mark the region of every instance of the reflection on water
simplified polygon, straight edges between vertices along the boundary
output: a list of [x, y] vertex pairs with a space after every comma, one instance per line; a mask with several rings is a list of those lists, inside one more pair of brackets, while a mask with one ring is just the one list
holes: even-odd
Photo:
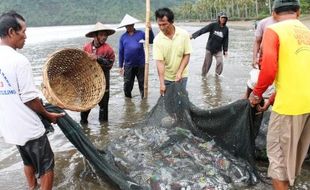
[[[206, 78], [201, 78], [201, 68], [205, 52], [205, 45], [208, 35], [204, 35], [192, 41], [193, 49], [190, 60], [190, 73], [187, 88], [190, 99], [195, 105], [205, 109], [211, 108], [226, 104], [236, 100], [242, 97], [246, 88], [246, 81], [250, 69], [253, 35], [252, 31], [232, 29], [231, 27], [230, 32], [229, 54], [227, 58], [224, 58], [224, 69], [221, 76], [215, 75], [215, 60]], [[92, 110], [89, 116], [89, 124], [83, 127], [84, 132], [99, 149], [103, 149], [108, 142], [115, 137], [121, 134], [125, 134], [127, 130], [137, 122], [142, 119], [147, 112], [155, 105], [159, 96], [159, 85], [155, 62], [150, 57], [149, 84], [149, 90], [148, 98], [141, 101], [137, 83], [135, 83], [132, 100], [125, 98], [123, 94], [123, 79], [119, 74], [118, 64], [117, 61], [111, 71], [111, 78], [109, 122], [100, 124], [98, 120], [98, 107]], [[113, 189], [107, 181], [102, 181], [91, 171], [87, 162], [76, 150], [57, 127], [55, 127], [55, 132], [49, 136], [50, 141], [55, 154], [56, 161], [54, 189]], [[48, 55], [62, 48], [81, 48], [89, 39], [83, 36], [89, 30], [91, 26], [67, 26], [65, 27], [51, 27], [29, 28], [27, 32], [28, 37], [25, 48], [20, 51], [28, 57], [32, 64], [35, 81], [35, 83], [39, 89], [42, 80], [42, 67]], [[26, 181], [22, 171], [23, 167], [18, 153], [15, 146], [4, 144], [2, 138], [0, 138], [0, 185], [1, 189], [9, 189], [14, 190], [26, 188]], [[108, 41], [117, 53], [118, 44], [118, 40], [124, 29], [109, 37]], [[201, 27], [199, 26], [181, 26], [192, 33]], [[272, 189], [269, 185], [259, 185], [248, 189]], [[79, 113], [68, 111], [71, 117], [79, 122]], [[310, 175], [308, 169], [307, 172], [304, 182], [308, 180]], [[155, 34], [159, 31], [154, 27]]]
[[210, 108], [217, 107], [221, 105], [224, 99], [223, 96], [222, 85], [221, 80], [221, 76], [220, 76], [216, 74], [215, 75], [214, 77], [209, 75], [205, 78], [202, 78], [202, 84], [201, 84], [203, 91], [204, 96], [204, 100], [205, 104], [209, 105]]

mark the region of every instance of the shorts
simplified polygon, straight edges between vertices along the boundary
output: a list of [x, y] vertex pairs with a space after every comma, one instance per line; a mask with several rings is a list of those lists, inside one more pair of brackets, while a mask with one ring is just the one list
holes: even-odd
[[39, 178], [47, 172], [51, 170], [53, 170], [55, 164], [54, 161], [54, 155], [51, 148], [49, 141], [46, 135], [44, 135], [38, 139], [30, 140], [23, 146], [16, 145], [19, 151], [23, 161], [24, 165], [34, 167], [36, 176], [37, 177]]
[[289, 181], [290, 185], [292, 186], [297, 175], [301, 174], [300, 173], [303, 162], [307, 154], [310, 142], [310, 114], [296, 115], [282, 115], [272, 111], [270, 118], [270, 122], [268, 127], [267, 138], [267, 154], [269, 161], [268, 176], [274, 179], [282, 181]]

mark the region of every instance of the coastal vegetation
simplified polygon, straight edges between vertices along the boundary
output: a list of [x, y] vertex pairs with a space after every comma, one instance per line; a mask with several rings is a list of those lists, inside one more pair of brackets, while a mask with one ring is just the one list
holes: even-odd
[[[119, 23], [126, 13], [140, 19], [145, 19], [145, 14], [146, 0], [1, 0], [0, 5], [0, 12], [11, 10], [15, 10], [21, 14], [26, 18], [28, 25], [33, 26], [67, 25], [73, 25], [92, 24], [98, 21], [105, 23]], [[196, 0], [151, 0], [151, 17], [154, 18], [153, 14], [156, 9], [162, 7], [171, 7], [172, 9], [186, 2], [193, 2]]]
[[[222, 11], [226, 12], [229, 16], [231, 20], [249, 20], [260, 19], [271, 15], [271, 12], [273, 0], [198, 0], [194, 2], [196, 3], [186, 2], [176, 8], [176, 12], [179, 19], [186, 20], [191, 20], [189, 21], [196, 20], [203, 21], [212, 20], [216, 19], [218, 12]], [[310, 14], [310, 0], [300, 0], [302, 12], [304, 14]]]
[[[100, 21], [104, 23], [118, 23], [126, 13], [140, 19], [145, 19], [145, 0], [6, 0], [0, 1], [0, 12], [4, 12], [10, 10], [15, 10], [23, 15], [26, 19], [29, 26], [71, 25], [93, 24], [97, 21]], [[176, 15], [176, 21], [205, 21], [214, 20], [220, 11], [224, 11], [227, 13], [231, 20], [248, 20], [259, 19], [264, 17], [270, 15], [270, 11], [272, 0], [151, 0], [151, 19], [154, 20], [154, 12], [157, 8], [166, 7], [172, 8]], [[303, 14], [309, 14], [310, 6], [310, 0], [300, 0], [301, 2]]]

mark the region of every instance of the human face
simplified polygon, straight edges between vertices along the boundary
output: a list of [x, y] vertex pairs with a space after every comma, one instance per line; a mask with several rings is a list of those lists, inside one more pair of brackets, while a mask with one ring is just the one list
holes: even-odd
[[105, 31], [99, 31], [95, 37], [94, 38], [95, 43], [100, 44], [104, 44], [106, 41], [108, 37], [107, 32]]
[[166, 35], [170, 33], [172, 27], [172, 23], [169, 22], [167, 17], [165, 16], [162, 18], [157, 18], [157, 23], [159, 27], [160, 30]]
[[23, 21], [19, 20], [19, 23], [21, 27], [21, 29], [17, 31], [16, 32], [13, 28], [9, 29], [11, 31], [9, 31], [12, 41], [12, 48], [17, 49], [21, 49], [23, 48], [25, 43], [25, 39], [27, 38], [26, 33], [26, 23]]
[[130, 33], [134, 32], [134, 25], [132, 24], [133, 25], [129, 25], [125, 26], [128, 33]]
[[226, 23], [227, 19], [227, 17], [220, 17], [220, 24], [223, 25]]

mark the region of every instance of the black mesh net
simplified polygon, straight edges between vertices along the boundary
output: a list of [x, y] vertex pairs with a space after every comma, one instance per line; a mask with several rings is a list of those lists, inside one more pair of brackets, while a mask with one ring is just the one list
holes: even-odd
[[198, 189], [228, 189], [251, 185], [258, 181], [255, 169], [254, 158], [254, 153], [255, 147], [254, 141], [259, 129], [261, 117], [255, 115], [247, 100], [240, 100], [226, 106], [210, 110], [202, 110], [190, 103], [186, 92], [179, 84], [169, 86], [165, 96], [159, 98], [158, 102], [145, 119], [110, 144], [107, 151], [113, 155], [116, 165], [129, 176], [146, 189], [150, 187], [153, 189], [179, 189], [183, 188]]
[[[83, 133], [79, 126], [68, 116], [59, 120], [58, 125], [67, 137], [95, 168], [97, 173], [109, 178], [117, 186], [121, 189], [236, 189], [240, 187], [252, 185], [259, 181], [255, 168], [254, 157], [255, 141], [259, 128], [262, 114], [257, 115], [246, 100], [239, 100], [226, 106], [209, 110], [202, 110], [190, 103], [187, 93], [179, 84], [168, 85], [165, 96], [161, 96], [157, 103], [144, 119], [132, 128], [125, 130], [123, 134], [111, 142], [104, 151], [98, 151]], [[50, 106], [50, 112], [56, 109]]]

